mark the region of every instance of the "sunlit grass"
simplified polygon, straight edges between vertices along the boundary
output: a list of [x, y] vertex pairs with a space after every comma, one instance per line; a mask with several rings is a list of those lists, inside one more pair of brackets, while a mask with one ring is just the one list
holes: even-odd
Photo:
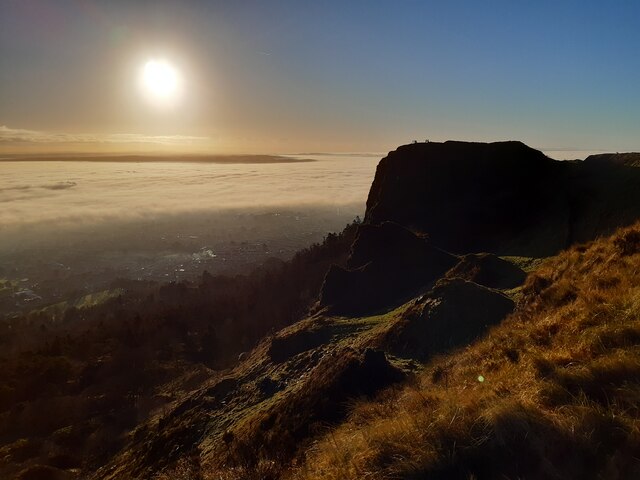
[[299, 479], [402, 478], [524, 478], [632, 478], [639, 473], [640, 432], [640, 258], [637, 228], [620, 232], [614, 238], [575, 248], [542, 263], [526, 282], [519, 310], [482, 340], [456, 354], [438, 358], [429, 364], [421, 375], [398, 396], [358, 403], [349, 420], [317, 443], [301, 466], [291, 475]]

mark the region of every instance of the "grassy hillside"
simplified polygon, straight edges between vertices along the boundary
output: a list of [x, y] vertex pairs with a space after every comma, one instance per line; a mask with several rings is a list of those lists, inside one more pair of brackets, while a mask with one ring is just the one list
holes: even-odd
[[[154, 478], [158, 480], [357, 479], [487, 479], [558, 478], [628, 479], [640, 476], [640, 301], [640, 224], [605, 239], [571, 249], [543, 262], [511, 258], [530, 272], [523, 287], [495, 290], [474, 282], [494, 280], [495, 269], [474, 270], [478, 266], [505, 267], [493, 257], [463, 257], [458, 265], [419, 295], [387, 313], [357, 317], [338, 316], [325, 309], [265, 339], [246, 360], [229, 372], [225, 379], [212, 381], [142, 429], [118, 459], [94, 478]], [[481, 312], [473, 295], [481, 302], [506, 296], [518, 302], [514, 313], [470, 343], [463, 335], [459, 348], [434, 357], [436, 346]]]
[[346, 421], [326, 434], [301, 457], [301, 464], [286, 475], [297, 480], [384, 478], [404, 479], [567, 478], [640, 479], [640, 224], [607, 238], [571, 249], [545, 262], [527, 279], [516, 312], [480, 340], [463, 349], [434, 359], [402, 389], [388, 391], [374, 400], [359, 401]]
[[[72, 390], [58, 392], [40, 388], [36, 401], [4, 406], [5, 446], [0, 449], [0, 463], [5, 473], [24, 478], [200, 480], [399, 478], [403, 479], [638, 478], [640, 470], [640, 224], [608, 238], [571, 249], [545, 261], [509, 257], [509, 264], [494, 256], [463, 256], [454, 268], [397, 308], [357, 317], [336, 315], [325, 308], [264, 338], [233, 367], [216, 371], [195, 357], [179, 357], [179, 373], [168, 373], [136, 397], [137, 417], [123, 424], [122, 412], [115, 407], [134, 390], [124, 364], [108, 384], [94, 381], [82, 388], [67, 375], [55, 384]], [[491, 309], [481, 311], [485, 301], [503, 304], [516, 300], [515, 312], [472, 343], [480, 325], [496, 323]], [[515, 263], [529, 272], [522, 288], [503, 281], [518, 273]], [[76, 368], [68, 339], [58, 360], [73, 359], [53, 371]], [[142, 399], [161, 397], [167, 401], [141, 415]], [[434, 357], [438, 346], [464, 346]], [[17, 367], [5, 385], [20, 385]], [[42, 357], [43, 366], [52, 371], [51, 357]], [[473, 324], [481, 312], [489, 318]], [[28, 415], [28, 428], [17, 428]], [[470, 327], [463, 336], [452, 335]], [[27, 372], [34, 386], [38, 379]], [[131, 348], [140, 351], [137, 341]]]
[[[316, 304], [306, 318], [296, 321], [318, 296], [322, 275], [332, 261], [346, 262], [346, 252], [355, 235], [354, 226], [273, 271], [235, 279], [204, 277], [199, 285], [167, 285], [134, 302], [132, 293], [72, 312], [56, 327], [57, 341], [38, 344], [42, 313], [25, 321], [21, 335], [8, 325], [1, 338], [17, 350], [4, 352], [0, 398], [0, 476], [21, 479], [287, 480], [373, 478], [406, 479], [639, 478], [640, 469], [640, 224], [607, 238], [574, 248], [546, 260], [480, 254], [456, 257], [455, 266], [395, 307], [356, 316], [342, 315]], [[246, 344], [232, 342], [242, 330], [258, 345], [237, 357]], [[120, 309], [108, 322], [95, 323], [115, 305]], [[206, 333], [211, 324], [220, 326], [215, 343]], [[232, 330], [222, 330], [231, 311], [236, 315]], [[27, 344], [8, 341], [29, 336]]]

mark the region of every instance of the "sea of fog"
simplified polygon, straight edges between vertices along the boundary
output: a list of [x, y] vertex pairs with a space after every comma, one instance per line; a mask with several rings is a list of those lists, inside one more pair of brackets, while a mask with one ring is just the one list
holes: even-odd
[[314, 205], [336, 207], [358, 204], [363, 208], [380, 156], [361, 156], [317, 155], [308, 157], [314, 162], [286, 163], [237, 164], [190, 162], [123, 162], [59, 161], [0, 162], [0, 224], [5, 234], [16, 228], [32, 225], [55, 224], [60, 227], [129, 219], [145, 218], [156, 215], [204, 212], [234, 208], [277, 208], [289, 206], [300, 207]]
[[327, 233], [339, 231], [356, 217], [364, 214], [366, 198], [381, 155], [323, 155], [304, 155], [311, 162], [249, 163], [166, 161], [103, 161], [0, 161], [0, 314], [48, 304], [105, 289], [116, 277], [143, 280], [179, 280], [193, 278], [207, 270], [213, 273], [235, 273], [244, 271], [273, 257], [287, 259], [300, 249], [322, 240]]

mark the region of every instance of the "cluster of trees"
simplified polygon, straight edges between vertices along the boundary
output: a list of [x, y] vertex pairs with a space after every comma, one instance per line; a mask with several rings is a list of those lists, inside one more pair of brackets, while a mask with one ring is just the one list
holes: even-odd
[[[0, 414], [0, 444], [10, 446], [24, 437], [35, 444], [31, 449], [33, 457], [51, 456], [52, 448], [65, 454], [75, 453], [80, 467], [95, 468], [122, 445], [123, 434], [143, 420], [164, 401], [159, 387], [194, 371], [208, 372], [233, 366], [241, 352], [249, 350], [266, 335], [301, 318], [316, 302], [325, 275], [331, 264], [345, 264], [357, 228], [358, 220], [338, 234], [329, 234], [322, 244], [315, 244], [299, 252], [290, 261], [270, 260], [247, 275], [212, 276], [205, 271], [197, 281], [163, 284], [118, 281], [112, 287], [121, 289], [123, 293], [101, 304], [82, 309], [70, 308], [61, 314], [43, 311], [0, 322]], [[79, 438], [91, 439], [77, 445]], [[40, 412], [58, 412], [44, 416]]]

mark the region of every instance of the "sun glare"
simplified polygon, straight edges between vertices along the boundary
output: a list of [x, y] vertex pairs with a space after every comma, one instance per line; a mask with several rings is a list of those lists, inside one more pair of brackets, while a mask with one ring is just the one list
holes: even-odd
[[180, 93], [181, 79], [179, 73], [170, 63], [165, 60], [158, 60], [152, 59], [145, 63], [142, 70], [141, 81], [142, 90], [147, 98], [153, 103], [159, 105], [172, 105], [176, 103]]

